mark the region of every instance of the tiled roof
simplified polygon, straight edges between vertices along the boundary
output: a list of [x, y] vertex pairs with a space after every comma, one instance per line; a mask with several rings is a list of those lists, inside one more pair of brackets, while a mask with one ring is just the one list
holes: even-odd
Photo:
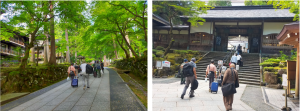
[[170, 25], [169, 22], [157, 15], [153, 14], [153, 20], [155, 20], [165, 25]]
[[[280, 9], [274, 10], [276, 9], [251, 9], [249, 10], [207, 10], [207, 14], [198, 15], [200, 16], [198, 17], [207, 18], [293, 18], [294, 16], [294, 14], [289, 12], [289, 9]], [[181, 17], [185, 18], [188, 16], [182, 16]]]

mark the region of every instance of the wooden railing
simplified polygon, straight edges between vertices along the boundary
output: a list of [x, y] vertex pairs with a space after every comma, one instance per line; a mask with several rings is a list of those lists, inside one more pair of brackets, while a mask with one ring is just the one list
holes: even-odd
[[[21, 53], [13, 50], [10, 50], [2, 48], [1, 47], [1, 51], [0, 49], [1, 53], [11, 54], [15, 55], [19, 55]], [[24, 53], [23, 53], [19, 56], [24, 56]]]
[[21, 41], [13, 38], [9, 38], [10, 41], [17, 43], [24, 46], [24, 42]]

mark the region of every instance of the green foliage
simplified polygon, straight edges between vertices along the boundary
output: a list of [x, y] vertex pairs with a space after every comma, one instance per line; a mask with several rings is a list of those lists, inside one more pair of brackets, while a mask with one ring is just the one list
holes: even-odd
[[139, 77], [144, 80], [147, 79], [147, 56], [142, 56], [142, 57], [137, 59], [133, 58], [119, 60], [115, 60], [112, 64], [114, 64], [116, 68], [126, 70], [130, 70], [132, 74], [133, 74]]
[[264, 67], [267, 66], [275, 66], [279, 64], [275, 62], [262, 62], [264, 63], [260, 63], [259, 65]]
[[160, 46], [158, 46], [154, 49], [159, 50], [164, 50], [164, 47]]
[[297, 60], [297, 51], [291, 50], [291, 55], [289, 60]]
[[160, 57], [164, 56], [163, 55], [163, 51], [158, 51], [157, 53], [156, 51], [156, 55]]
[[67, 69], [69, 65], [53, 65], [49, 66], [43, 65], [38, 65], [40, 66], [36, 66], [28, 67], [22, 71], [18, 70], [18, 67], [13, 67], [5, 68], [1, 67], [1, 94], [15, 92], [33, 92], [47, 86], [59, 81], [63, 80], [61, 79], [66, 79], [67, 75]]
[[279, 51], [280, 53], [280, 57], [277, 58], [280, 59], [282, 61], [288, 60], [289, 57], [286, 55], [281, 51]]
[[192, 18], [189, 18], [188, 22], [190, 22], [192, 26], [197, 26], [198, 22], [200, 24], [204, 24], [202, 23], [206, 21], [202, 18], [198, 16], [201, 14], [206, 14], [207, 12], [210, 8], [215, 8], [205, 4], [205, 2], [201, 1], [153, 1], [153, 13], [158, 15], [163, 18], [167, 20], [168, 22], [176, 24], [181, 24], [179, 16], [189, 16]]
[[278, 63], [282, 60], [278, 59], [270, 58], [270, 59], [263, 61], [266, 62], [273, 62]]
[[219, 1], [209, 0], [208, 3], [209, 6], [232, 6], [231, 3], [231, 1]]
[[153, 59], [155, 56], [156, 58], [155, 54], [152, 54]]
[[252, 6], [263, 5], [267, 5], [268, 1], [259, 1], [249, 0], [245, 0], [244, 2], [245, 6]]

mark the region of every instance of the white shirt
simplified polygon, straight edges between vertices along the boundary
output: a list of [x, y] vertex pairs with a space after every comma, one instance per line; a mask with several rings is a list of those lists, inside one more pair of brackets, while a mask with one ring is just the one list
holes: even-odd
[[80, 72], [82, 73], [86, 73], [86, 65], [88, 64], [84, 63], [80, 65], [82, 71]]
[[237, 56], [233, 55], [231, 59], [231, 62], [237, 63]]
[[242, 55], [238, 55], [237, 58], [237, 60], [240, 60], [241, 56]]

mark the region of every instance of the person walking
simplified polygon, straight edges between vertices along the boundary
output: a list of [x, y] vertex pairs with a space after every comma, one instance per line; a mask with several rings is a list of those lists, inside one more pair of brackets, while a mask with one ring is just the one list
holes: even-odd
[[99, 61], [97, 61], [96, 66], [97, 77], [100, 78], [101, 76], [101, 72], [100, 74], [101, 69]]
[[238, 54], [237, 57], [237, 65], [240, 65], [241, 63], [241, 58], [242, 60], [241, 54]]
[[[75, 70], [74, 63], [71, 63], [71, 66], [68, 67], [68, 71], [67, 72], [68, 72], [68, 77], [71, 77], [71, 83], [73, 81], [74, 78], [77, 75], [76, 70]], [[71, 84], [72, 84], [72, 83]]]
[[103, 73], [104, 75], [104, 65], [102, 61], [101, 60], [101, 65], [100, 63], [101, 67]]
[[225, 63], [223, 63], [223, 64], [220, 68], [219, 73], [219, 77], [221, 77], [221, 83], [222, 83], [224, 75], [225, 71], [226, 73], [227, 67], [226, 68]]
[[214, 78], [217, 78], [216, 73], [217, 70], [215, 65], [214, 64], [214, 60], [211, 60], [211, 64], [207, 66], [206, 73], [205, 79], [206, 77], [207, 79], [207, 74], [209, 77], [209, 92], [211, 92], [211, 84], [214, 80]]
[[[189, 72], [191, 73], [184, 73], [184, 75], [188, 76], [184, 79], [186, 79], [186, 83], [183, 91], [181, 97], [181, 99], [183, 99], [185, 94], [186, 94], [186, 90], [188, 89], [190, 83], [191, 85], [193, 81], [197, 78], [196, 71], [196, 63], [195, 65], [196, 59], [194, 58], [192, 58], [190, 62], [185, 64], [183, 68], [184, 72]], [[188, 97], [192, 97], [196, 96], [194, 94], [194, 90], [191, 90], [190, 92], [190, 96]], [[188, 71], [187, 70], [187, 69], [191, 69]]]
[[241, 55], [242, 53], [242, 46], [239, 44], [237, 48], [237, 52], [239, 52], [237, 54]]
[[231, 61], [229, 62], [234, 63], [235, 66], [237, 63], [237, 58], [236, 53], [231, 57]]
[[180, 82], [181, 86], [183, 84], [185, 84], [185, 78], [183, 72], [183, 67], [187, 62], [188, 64], [188, 60], [186, 59], [184, 59], [184, 63], [181, 64], [180, 72], [181, 76], [181, 84]]
[[[233, 83], [238, 82], [239, 84], [239, 80], [238, 73], [235, 69], [235, 65], [233, 63], [232, 65], [231, 63], [230, 68], [227, 69], [224, 75], [224, 80], [223, 78], [222, 86], [229, 83]], [[231, 94], [233, 95], [223, 96], [223, 100], [226, 110], [227, 111], [232, 110], [232, 106], [234, 95], [235, 94]], [[232, 78], [233, 77], [235, 78]]]
[[[89, 74], [87, 72], [87, 67], [86, 69], [87, 65], [91, 65], [89, 64], [88, 64], [84, 62], [84, 63], [80, 65], [81, 71], [79, 74], [82, 76], [83, 83], [84, 85], [83, 89], [85, 89], [87, 85], [87, 88], [91, 88], [89, 86]], [[85, 84], [85, 79], [87, 82], [87, 84]]]

